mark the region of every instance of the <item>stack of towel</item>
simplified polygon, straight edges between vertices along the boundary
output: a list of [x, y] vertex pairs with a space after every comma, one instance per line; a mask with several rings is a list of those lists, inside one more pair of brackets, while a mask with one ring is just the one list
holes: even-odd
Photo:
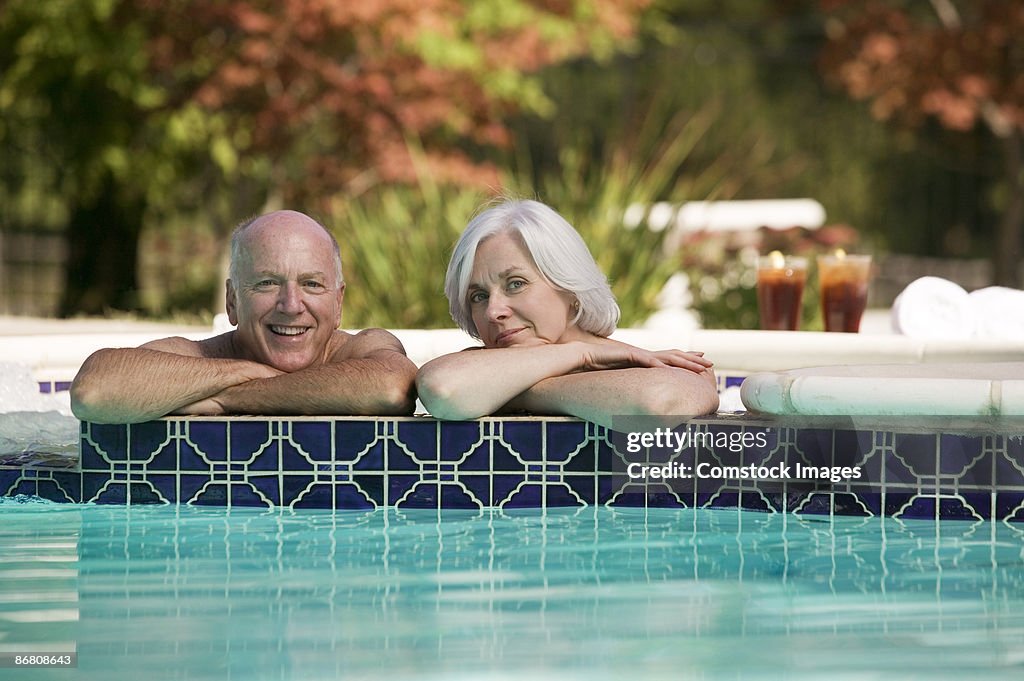
[[894, 331], [914, 338], [964, 340], [974, 338], [1024, 341], [1024, 291], [996, 286], [979, 289], [970, 293], [955, 283], [939, 277], [927, 276], [913, 281], [899, 295], [892, 305], [891, 318]]

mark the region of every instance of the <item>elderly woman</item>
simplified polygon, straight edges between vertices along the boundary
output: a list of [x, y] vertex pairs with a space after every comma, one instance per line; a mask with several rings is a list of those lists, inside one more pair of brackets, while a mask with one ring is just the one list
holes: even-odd
[[445, 289], [453, 319], [461, 328], [482, 341], [483, 347], [438, 357], [421, 367], [417, 379], [420, 400], [436, 418], [458, 420], [511, 411], [572, 415], [610, 427], [613, 415], [702, 415], [716, 411], [719, 400], [711, 364], [702, 354], [671, 350], [652, 352], [611, 339], [620, 311], [607, 282], [578, 233], [559, 214], [540, 202], [524, 200], [504, 202], [482, 213], [470, 222], [456, 245], [446, 274]]

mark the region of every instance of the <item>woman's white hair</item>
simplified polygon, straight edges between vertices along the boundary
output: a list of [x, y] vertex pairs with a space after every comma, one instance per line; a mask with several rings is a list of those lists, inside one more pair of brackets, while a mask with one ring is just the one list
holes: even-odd
[[620, 311], [605, 275], [601, 272], [582, 238], [568, 222], [547, 205], [533, 200], [508, 200], [477, 215], [466, 227], [455, 246], [446, 274], [445, 289], [452, 318], [458, 326], [474, 337], [481, 337], [473, 321], [467, 294], [477, 249], [481, 242], [498, 233], [513, 233], [518, 235], [540, 273], [555, 287], [574, 294], [580, 304], [572, 322], [585, 331], [605, 338], [614, 331], [620, 316]]

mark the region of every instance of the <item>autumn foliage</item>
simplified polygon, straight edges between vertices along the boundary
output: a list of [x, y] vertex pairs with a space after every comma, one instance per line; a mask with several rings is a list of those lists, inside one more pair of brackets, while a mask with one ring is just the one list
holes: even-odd
[[154, 77], [211, 112], [228, 112], [238, 132], [235, 139], [243, 152], [269, 154], [272, 159], [297, 152], [303, 156], [298, 166], [278, 174], [277, 180], [292, 193], [330, 190], [356, 192], [375, 183], [412, 180], [419, 170], [437, 179], [496, 185], [498, 176], [479, 151], [510, 144], [504, 121], [510, 113], [523, 109], [542, 110], [547, 100], [528, 74], [555, 62], [624, 42], [635, 32], [637, 16], [650, 0], [289, 0], [133, 0], [139, 16], [144, 16], [151, 27], [150, 56]]
[[994, 277], [997, 283], [1014, 287], [1022, 285], [1021, 262], [1024, 257], [1024, 0], [819, 0], [828, 17], [826, 27], [829, 37], [821, 61], [826, 76], [856, 99], [867, 101], [874, 117], [917, 126], [931, 118], [949, 130], [967, 132], [982, 130], [993, 138], [1001, 156], [1003, 186], [995, 207], [1001, 215], [993, 248]]
[[827, 0], [822, 4], [834, 13], [828, 26], [830, 38], [823, 60], [824, 69], [856, 99], [870, 100], [872, 113], [881, 120], [899, 117], [917, 124], [924, 116], [934, 116], [947, 128], [967, 131], [987, 116], [1006, 125], [1024, 129], [1024, 3], [1008, 0], [980, 0], [955, 4], [950, 1], [908, 3], [854, 0]]

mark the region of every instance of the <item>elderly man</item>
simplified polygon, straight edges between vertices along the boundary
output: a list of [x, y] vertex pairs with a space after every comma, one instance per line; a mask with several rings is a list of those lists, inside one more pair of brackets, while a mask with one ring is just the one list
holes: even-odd
[[308, 216], [292, 210], [266, 214], [239, 226], [232, 237], [230, 273], [226, 285], [226, 312], [235, 330], [198, 342], [179, 337], [164, 338], [133, 348], [99, 350], [85, 361], [71, 387], [72, 410], [82, 420], [104, 423], [142, 422], [169, 414], [215, 415], [237, 414], [410, 414], [414, 410], [416, 366], [408, 359], [399, 340], [383, 329], [367, 329], [353, 335], [339, 329], [345, 287], [338, 244], [326, 229]]

